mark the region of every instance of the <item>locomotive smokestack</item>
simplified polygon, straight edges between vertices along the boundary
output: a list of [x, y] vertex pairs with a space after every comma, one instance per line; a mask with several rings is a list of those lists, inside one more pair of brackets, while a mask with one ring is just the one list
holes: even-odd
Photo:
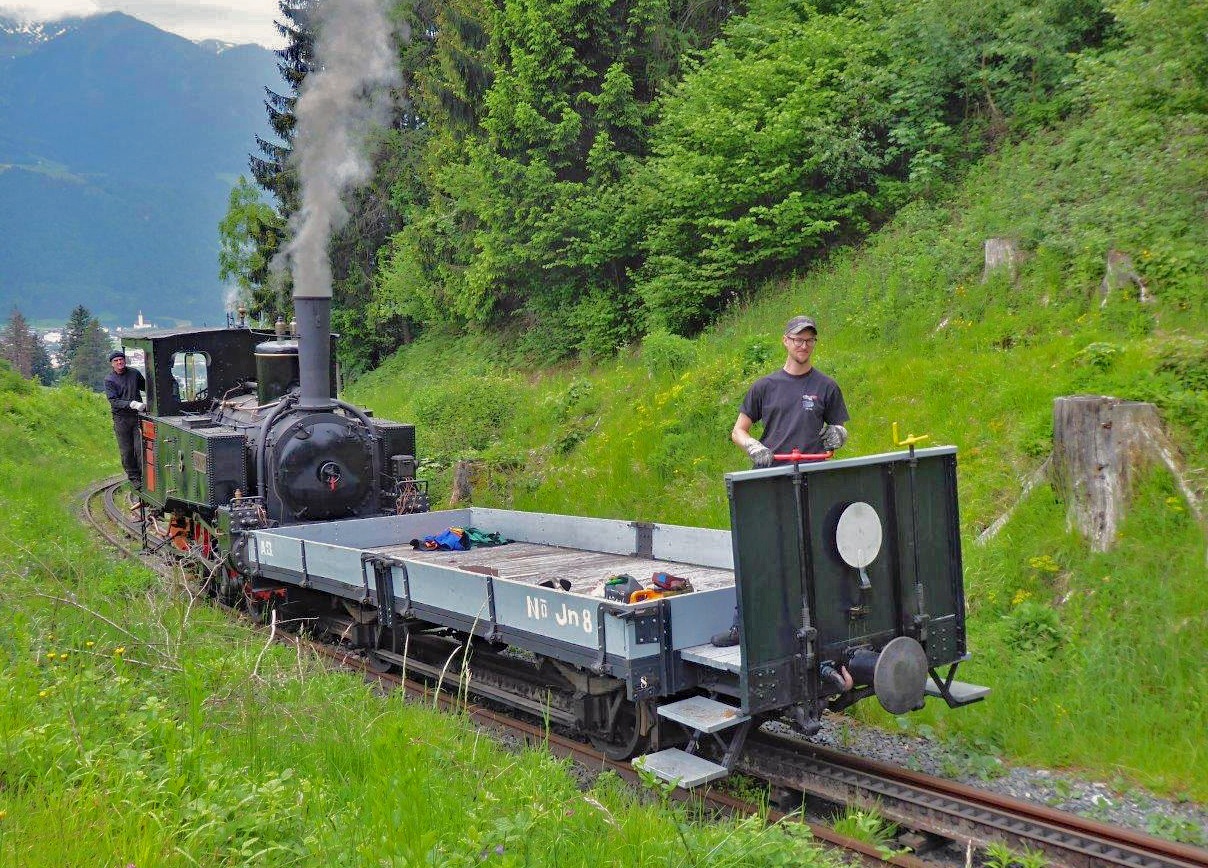
[[335, 406], [330, 384], [330, 337], [332, 277], [328, 248], [332, 234], [347, 222], [349, 215], [341, 199], [344, 192], [369, 178], [371, 167], [364, 151], [365, 134], [371, 127], [386, 124], [393, 104], [389, 88], [400, 84], [399, 61], [382, 0], [330, 0], [312, 5], [315, 15], [315, 68], [306, 77], [295, 110], [297, 123], [292, 160], [299, 172], [302, 205], [293, 222], [294, 236], [284, 251], [292, 266], [299, 345], [300, 408], [325, 409]]

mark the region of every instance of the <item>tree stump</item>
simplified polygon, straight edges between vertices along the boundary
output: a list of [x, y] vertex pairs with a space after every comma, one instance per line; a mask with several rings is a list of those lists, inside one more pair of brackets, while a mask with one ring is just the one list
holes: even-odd
[[1010, 280], [1013, 284], [1017, 278], [1017, 265], [1021, 257], [1017, 244], [1014, 240], [1007, 238], [987, 238], [984, 243], [984, 269], [982, 283], [988, 281], [993, 272], [1001, 268], [1007, 268]]
[[1136, 475], [1141, 468], [1152, 463], [1163, 463], [1166, 439], [1154, 404], [1130, 402], [1107, 396], [1073, 396], [1054, 399], [1054, 446], [1052, 469], [1053, 483], [1067, 503], [1067, 520], [1088, 539], [1094, 551], [1107, 551], [1113, 546], [1130, 500]]
[[459, 504], [472, 502], [471, 470], [472, 462], [465, 460], [460, 460], [455, 464], [452, 488], [449, 505], [454, 506]]
[[1100, 285], [1101, 307], [1105, 306], [1111, 293], [1135, 285], [1138, 289], [1138, 300], [1142, 303], [1149, 303], [1152, 298], [1143, 279], [1137, 271], [1130, 256], [1126, 253], [1111, 248], [1106, 255], [1105, 273]]

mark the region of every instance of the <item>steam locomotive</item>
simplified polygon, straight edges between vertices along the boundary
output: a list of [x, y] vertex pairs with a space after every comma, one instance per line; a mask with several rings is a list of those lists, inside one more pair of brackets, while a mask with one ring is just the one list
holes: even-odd
[[[895, 715], [919, 709], [931, 694], [954, 708], [984, 699], [988, 689], [954, 680], [967, 655], [955, 448], [939, 447], [731, 473], [724, 478], [732, 525], [726, 530], [472, 507], [431, 512], [425, 482], [416, 478], [415, 429], [337, 400], [326, 302], [295, 299], [305, 325], [300, 336], [258, 333], [239, 323], [225, 328], [152, 332], [125, 341], [145, 354], [149, 409], [142, 420], [145, 502], [168, 521], [163, 536], [214, 575], [217, 594], [262, 612], [273, 611], [363, 651], [374, 662], [447, 681], [465, 678], [470, 690], [580, 732], [613, 758], [626, 758], [686, 787], [715, 779], [733, 770], [749, 729], [775, 717], [809, 735], [818, 731], [822, 714], [873, 696]], [[728, 630], [737, 611], [739, 644], [715, 648], [709, 637]], [[473, 675], [449, 671], [451, 660], [471, 658]], [[714, 742], [718, 756], [701, 755]]]
[[249, 328], [242, 316], [225, 327], [145, 331], [123, 341], [133, 357], [142, 356], [147, 384], [147, 407], [140, 424], [144, 504], [166, 523], [166, 535], [173, 545], [201, 562], [218, 579], [220, 595], [229, 602], [240, 598], [248, 565], [242, 555], [245, 529], [427, 510], [427, 483], [416, 479], [415, 426], [371, 417], [371, 413], [337, 399], [333, 336], [324, 341], [323, 367], [312, 371], [308, 389], [303, 391], [299, 337], [280, 322], [272, 332]]

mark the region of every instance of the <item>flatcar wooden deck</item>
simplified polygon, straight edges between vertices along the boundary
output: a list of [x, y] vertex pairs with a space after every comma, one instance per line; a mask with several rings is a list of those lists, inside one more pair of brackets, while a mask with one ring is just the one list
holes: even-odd
[[417, 561], [488, 574], [515, 581], [537, 584], [546, 581], [569, 580], [571, 593], [601, 596], [604, 582], [611, 576], [628, 573], [646, 587], [652, 587], [651, 577], [654, 572], [665, 572], [688, 579], [697, 591], [734, 586], [734, 572], [730, 570], [534, 543], [512, 542], [501, 546], [476, 548], [465, 551], [429, 551], [413, 549], [410, 545], [379, 546], [368, 549], [403, 560]]

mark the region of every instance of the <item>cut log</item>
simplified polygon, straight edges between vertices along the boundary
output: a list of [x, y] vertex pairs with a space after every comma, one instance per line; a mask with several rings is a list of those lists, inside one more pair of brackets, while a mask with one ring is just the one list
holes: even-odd
[[451, 507], [459, 504], [472, 502], [471, 470], [472, 462], [465, 460], [459, 460], [455, 465], [452, 488], [449, 504]]
[[1136, 270], [1130, 256], [1126, 253], [1112, 249], [1106, 254], [1105, 273], [1100, 285], [1100, 292], [1102, 297], [1101, 306], [1105, 306], [1111, 293], [1135, 285], [1138, 289], [1138, 300], [1142, 303], [1149, 303], [1152, 298], [1143, 279]]
[[1017, 278], [1017, 267], [1021, 254], [1015, 241], [1008, 238], [987, 238], [984, 243], [984, 269], [982, 281], [984, 284], [991, 277], [992, 273], [1001, 268], [1008, 269], [1009, 279], [1013, 284]]
[[[1173, 454], [1154, 405], [1103, 396], [1073, 396], [1055, 398], [1053, 414], [1054, 448], [1051, 464], [1053, 483], [1067, 504], [1067, 520], [1090, 541], [1093, 551], [1107, 551], [1112, 547], [1130, 501], [1137, 472], [1148, 464], [1161, 464], [1171, 467], [1167, 457]], [[1192, 494], [1189, 503], [1198, 519], [1198, 506]], [[1181, 483], [1181, 474], [1171, 466]]]

